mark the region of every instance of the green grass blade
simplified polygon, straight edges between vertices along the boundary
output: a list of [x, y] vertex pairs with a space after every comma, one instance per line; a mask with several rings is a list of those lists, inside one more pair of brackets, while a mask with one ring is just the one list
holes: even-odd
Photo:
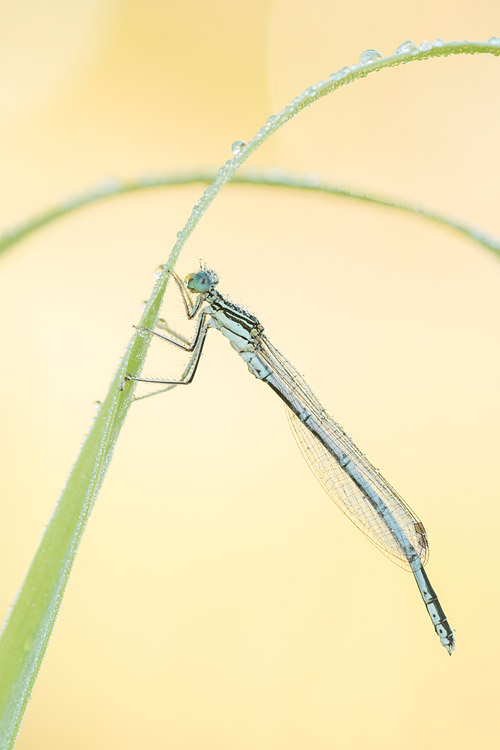
[[[0, 748], [4, 750], [13, 747], [30, 694], [43, 658], [75, 556], [94, 502], [104, 478], [115, 444], [133, 395], [133, 387], [127, 386], [122, 393], [119, 387], [127, 370], [139, 371], [144, 361], [147, 349], [147, 340], [135, 334], [117, 371], [108, 394], [99, 411], [86, 439], [47, 527], [4, 629], [0, 642]], [[155, 324], [166, 284], [158, 280], [142, 317], [142, 325], [149, 327]]]

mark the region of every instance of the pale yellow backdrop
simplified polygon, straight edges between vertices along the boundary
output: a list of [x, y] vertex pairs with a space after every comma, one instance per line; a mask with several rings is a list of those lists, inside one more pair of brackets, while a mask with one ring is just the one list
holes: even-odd
[[[412, 579], [377, 552], [334, 506], [311, 475], [289, 432], [283, 408], [271, 391], [252, 379], [222, 337], [212, 333], [195, 384], [132, 408], [82, 544], [48, 651], [17, 743], [20, 750], [173, 748], [179, 750], [416, 749], [496, 747], [498, 698], [499, 357], [498, 334], [500, 262], [468, 240], [419, 219], [335, 198], [228, 186], [185, 247], [178, 268], [184, 275], [204, 257], [221, 275], [221, 288], [259, 314], [270, 337], [306, 376], [323, 401], [417, 511], [428, 529], [432, 547], [428, 571], [456, 631], [457, 649], [451, 659], [439, 644]], [[229, 156], [233, 140], [246, 140], [292, 97], [374, 46], [387, 54], [406, 39], [485, 39], [500, 32], [498, 0], [418, 2], [258, 1], [254, 2], [25, 1], [0, 5], [1, 223], [2, 228], [108, 176], [131, 177], [162, 170], [220, 166]], [[129, 196], [92, 207], [35, 235], [0, 260], [1, 367], [0, 592], [2, 618], [16, 593], [99, 400], [103, 396], [161, 264], [202, 188], [188, 187]], [[384, 72], [336, 93], [301, 114], [252, 159], [252, 166], [275, 165], [428, 205], [500, 234], [499, 204], [500, 60], [480, 56], [436, 60]]]

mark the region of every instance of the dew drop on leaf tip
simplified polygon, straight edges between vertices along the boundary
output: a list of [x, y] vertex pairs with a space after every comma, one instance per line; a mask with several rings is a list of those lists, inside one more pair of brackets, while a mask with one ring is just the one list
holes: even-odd
[[383, 56], [378, 50], [374, 49], [367, 49], [360, 55], [359, 60], [359, 65], [365, 65], [374, 62], [383, 58]]

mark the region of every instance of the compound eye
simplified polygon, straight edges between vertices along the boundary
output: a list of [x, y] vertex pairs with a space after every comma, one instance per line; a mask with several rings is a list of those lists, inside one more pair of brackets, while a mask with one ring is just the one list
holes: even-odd
[[208, 292], [210, 288], [212, 283], [211, 278], [208, 273], [204, 271], [200, 271], [195, 274], [192, 273], [187, 275], [185, 279], [185, 284], [188, 289], [193, 292], [198, 293], [204, 293]]

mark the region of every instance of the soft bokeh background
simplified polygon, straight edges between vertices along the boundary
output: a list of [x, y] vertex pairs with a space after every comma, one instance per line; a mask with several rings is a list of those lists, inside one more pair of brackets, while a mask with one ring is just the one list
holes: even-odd
[[[172, 747], [177, 749], [424, 748], [493, 748], [497, 743], [498, 603], [499, 302], [500, 263], [473, 243], [424, 221], [341, 199], [238, 186], [225, 188], [187, 245], [177, 268], [187, 274], [202, 256], [221, 274], [221, 288], [259, 314], [271, 338], [301, 370], [327, 406], [418, 512], [431, 535], [430, 575], [456, 632], [457, 650], [450, 660], [441, 648], [412, 579], [377, 552], [328, 500], [297, 451], [278, 399], [250, 376], [221, 336], [211, 335], [195, 384], [133, 407], [81, 547], [50, 645], [18, 741], [19, 749]], [[232, 140], [248, 140], [267, 119], [307, 86], [352, 61], [368, 46], [388, 53], [407, 38], [485, 39], [500, 32], [500, 9], [496, 0], [399, 3], [257, 0], [251, 5], [224, 0], [184, 3], [138, 0], [24, 0], [0, 5], [1, 226], [8, 226], [108, 176], [129, 177], [175, 168], [217, 167], [229, 157]], [[0, 261], [0, 321], [2, 334], [0, 603], [3, 615], [15, 595], [93, 414], [92, 401], [103, 397], [155, 277], [201, 188], [189, 187], [128, 196], [87, 209], [35, 235]], [[321, 101], [286, 126], [250, 163], [318, 173], [331, 180], [423, 203], [500, 233], [498, 201], [500, 104], [498, 57], [440, 59], [384, 72]]]

